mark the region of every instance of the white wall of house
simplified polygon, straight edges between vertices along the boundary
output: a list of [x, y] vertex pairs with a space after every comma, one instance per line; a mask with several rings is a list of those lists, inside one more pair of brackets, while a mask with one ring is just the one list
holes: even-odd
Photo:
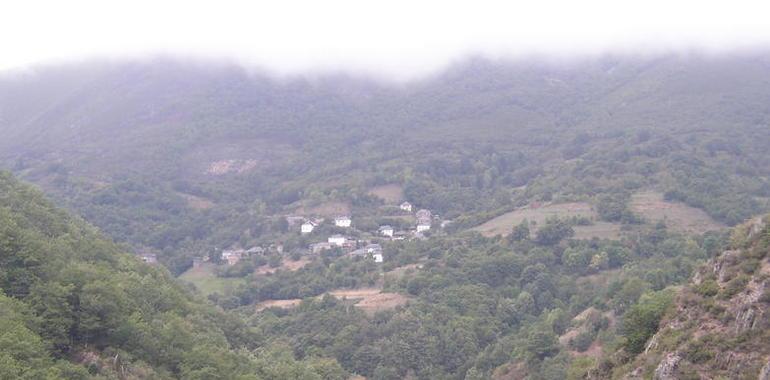
[[335, 219], [335, 225], [339, 227], [350, 227], [352, 222], [350, 218], [337, 218], [339, 219]]
[[347, 240], [346, 237], [342, 236], [332, 236], [328, 238], [328, 243], [339, 246], [341, 246], [345, 244]]
[[314, 230], [315, 226], [311, 223], [305, 223], [301, 225], [301, 233], [305, 234], [310, 233]]
[[430, 230], [431, 226], [430, 224], [418, 224], [416, 228], [417, 232], [421, 232]]

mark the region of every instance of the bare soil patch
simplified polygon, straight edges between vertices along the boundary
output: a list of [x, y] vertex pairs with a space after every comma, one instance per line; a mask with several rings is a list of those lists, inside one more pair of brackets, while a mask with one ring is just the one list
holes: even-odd
[[407, 303], [408, 297], [398, 293], [391, 293], [383, 292], [378, 288], [363, 288], [359, 289], [338, 289], [328, 293], [338, 298], [356, 301], [354, 306], [358, 307], [368, 315], [372, 315], [380, 311], [391, 309]]
[[480, 232], [483, 236], [507, 235], [512, 231], [513, 227], [519, 224], [526, 219], [531, 222], [536, 222], [537, 226], [544, 224], [549, 217], [568, 218], [575, 216], [579, 217], [596, 218], [596, 213], [593, 209], [590, 204], [582, 202], [570, 202], [566, 203], [550, 204], [539, 207], [531, 207], [529, 206], [515, 210], [499, 216], [471, 229], [471, 230]]
[[301, 303], [302, 299], [289, 299], [287, 300], [269, 300], [261, 302], [256, 305], [256, 311], [258, 312], [268, 308], [275, 307], [286, 309], [293, 308], [297, 306]]
[[596, 222], [592, 225], [584, 226], [575, 226], [574, 229], [575, 232], [574, 239], [589, 239], [594, 238], [615, 240], [619, 239], [621, 231], [621, 225], [616, 223], [606, 222]]
[[240, 174], [245, 173], [253, 169], [258, 165], [258, 161], [253, 159], [240, 160], [236, 159], [228, 159], [226, 160], [222, 160], [211, 162], [206, 169], [206, 174], [218, 176], [219, 175], [223, 175], [231, 173]]
[[212, 208], [215, 204], [211, 201], [205, 198], [193, 195], [191, 194], [177, 193], [187, 201], [187, 205], [191, 208], [197, 210], [206, 210]]
[[724, 224], [717, 222], [702, 210], [697, 208], [691, 207], [679, 202], [669, 202], [664, 200], [663, 194], [652, 191], [647, 191], [634, 194], [631, 201], [631, 207], [632, 211], [642, 216], [646, 219], [653, 222], [661, 221], [665, 221], [668, 227], [677, 231], [687, 233], [699, 233], [727, 228]]
[[268, 265], [264, 265], [259, 267], [255, 269], [254, 273], [257, 275], [261, 275], [274, 273], [280, 269], [290, 271], [295, 271], [303, 267], [311, 262], [311, 260], [306, 258], [302, 258], [296, 261], [288, 260], [284, 259], [279, 267], [273, 268]]
[[391, 204], [395, 204], [402, 201], [404, 199], [404, 195], [402, 186], [395, 184], [388, 184], [370, 188], [368, 193], [384, 200], [387, 203]]
[[[328, 292], [328, 294], [340, 299], [351, 301], [366, 314], [371, 316], [380, 311], [392, 309], [398, 306], [406, 304], [408, 300], [407, 296], [397, 293], [382, 292], [380, 288], [360, 288], [358, 289], [339, 289]], [[257, 312], [270, 307], [292, 308], [297, 306], [303, 300], [299, 299], [290, 299], [286, 300], [269, 300], [258, 303], [255, 307]], [[324, 295], [322, 295], [316, 298], [320, 298]]]
[[327, 202], [314, 206], [302, 206], [296, 209], [295, 214], [305, 216], [317, 215], [327, 217], [334, 217], [334, 216], [350, 214], [350, 205], [345, 202]]
[[422, 264], [414, 263], [416, 264], [410, 264], [399, 267], [397, 267], [390, 271], [384, 273], [384, 277], [390, 277], [394, 279], [399, 279], [405, 275], [408, 271], [413, 270], [418, 270], [422, 268]]

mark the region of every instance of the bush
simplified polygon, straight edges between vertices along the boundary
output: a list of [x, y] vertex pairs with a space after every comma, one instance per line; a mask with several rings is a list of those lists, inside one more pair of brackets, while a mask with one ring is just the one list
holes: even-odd
[[594, 340], [595, 336], [595, 332], [590, 330], [585, 330], [570, 340], [569, 343], [570, 347], [580, 352], [584, 352], [590, 347]]
[[657, 292], [647, 293], [640, 298], [639, 302], [632, 306], [624, 316], [623, 323], [623, 335], [626, 339], [626, 348], [632, 353], [637, 354], [643, 351], [647, 340], [657, 331], [659, 323], [667, 308], [671, 305], [673, 298], [672, 293], [666, 290]]
[[750, 279], [750, 277], [744, 274], [742, 274], [730, 280], [720, 294], [720, 298], [724, 299], [728, 299], [739, 293], [744, 290]]
[[703, 281], [702, 283], [695, 288], [696, 293], [704, 297], [712, 297], [719, 293], [720, 288], [716, 281], [712, 279], [708, 279]]

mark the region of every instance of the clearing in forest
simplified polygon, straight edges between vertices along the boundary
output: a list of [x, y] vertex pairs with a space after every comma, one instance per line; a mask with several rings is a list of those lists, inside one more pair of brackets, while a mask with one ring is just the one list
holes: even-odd
[[358, 289], [341, 289], [328, 292], [337, 298], [355, 301], [355, 306], [359, 308], [369, 316], [373, 315], [377, 312], [394, 308], [398, 306], [406, 304], [408, 298], [404, 295], [397, 293], [390, 293], [384, 292], [379, 288], [362, 288]]
[[[500, 215], [470, 230], [479, 232], [483, 235], [489, 237], [497, 235], [508, 235], [512, 229], [526, 219], [531, 223], [536, 222], [531, 227], [532, 233], [548, 219], [555, 216], [561, 219], [576, 217], [584, 217], [595, 220], [597, 215], [590, 204], [583, 202], [570, 202], [566, 203], [549, 204], [538, 207], [528, 206]], [[620, 225], [606, 222], [597, 222], [592, 225], [574, 227], [576, 239], [589, 239], [593, 237], [612, 239], [618, 238], [620, 231]]]
[[377, 197], [383, 200], [389, 204], [395, 204], [400, 202], [404, 199], [404, 195], [402, 186], [395, 184], [388, 184], [370, 188], [368, 192], [369, 194]]
[[208, 199], [190, 194], [178, 192], [179, 195], [185, 199], [189, 208], [197, 210], [206, 210], [214, 207], [214, 203]]
[[[379, 288], [360, 288], [356, 289], [340, 289], [327, 292], [336, 298], [351, 301], [366, 314], [371, 316], [380, 311], [391, 309], [404, 304], [408, 301], [408, 297], [398, 293], [392, 293], [384, 292]], [[286, 300], [268, 300], [261, 302], [256, 305], [256, 311], [258, 312], [270, 307], [276, 307], [288, 309], [298, 306], [302, 300], [300, 299], [290, 299]], [[315, 298], [320, 299], [322, 295]]]
[[331, 201], [312, 206], [300, 206], [295, 212], [295, 214], [305, 216], [317, 215], [327, 217], [333, 217], [341, 215], [350, 215], [350, 205], [345, 202], [337, 202]]
[[599, 221], [595, 221], [592, 225], [582, 226], [577, 226], [573, 227], [575, 232], [574, 239], [590, 239], [595, 237], [601, 239], [608, 239], [612, 240], [619, 239], [621, 231], [621, 225], [617, 223]]
[[638, 214], [651, 222], [665, 221], [667, 226], [672, 229], [680, 232], [689, 233], [701, 233], [726, 228], [726, 226], [716, 221], [700, 209], [688, 206], [683, 203], [665, 201], [662, 193], [651, 191], [646, 191], [633, 194], [631, 202], [631, 208], [633, 212]]
[[235, 289], [239, 285], [243, 283], [245, 279], [239, 278], [224, 278], [216, 276], [213, 271], [216, 265], [212, 263], [205, 263], [197, 268], [191, 268], [178, 277], [179, 279], [193, 284], [203, 295], [207, 296], [214, 293], [224, 294]]
[[311, 262], [311, 260], [307, 258], [301, 258], [297, 261], [284, 259], [279, 267], [274, 268], [267, 265], [263, 265], [255, 269], [254, 274], [259, 275], [275, 273], [279, 269], [290, 271], [295, 271], [303, 267]]
[[297, 306], [301, 303], [302, 299], [290, 299], [286, 300], [269, 300], [261, 302], [256, 305], [256, 311], [258, 312], [268, 308], [275, 307], [285, 309], [289, 309], [293, 308]]

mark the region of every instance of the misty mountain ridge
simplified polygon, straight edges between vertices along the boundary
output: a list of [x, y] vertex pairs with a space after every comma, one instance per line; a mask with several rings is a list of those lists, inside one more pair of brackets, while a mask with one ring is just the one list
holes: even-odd
[[[356, 374], [371, 379], [583, 379], [654, 375], [660, 364], [664, 374], [766, 373], [767, 353], [749, 354], [757, 339], [716, 334], [707, 339], [680, 339], [678, 322], [672, 309], [696, 303], [693, 315], [729, 326], [736, 311], [726, 307], [747, 288], [762, 297], [750, 306], [762, 331], [767, 325], [766, 301], [767, 227], [737, 243], [749, 220], [770, 210], [770, 53], [719, 55], [608, 56], [567, 62], [470, 58], [428, 78], [397, 84], [343, 73], [279, 78], [233, 65], [168, 59], [62, 65], [0, 77], [0, 167], [41, 188], [55, 201], [97, 228], [52, 206], [36, 191], [3, 173], [0, 181], [0, 261], [0, 303], [12, 306], [7, 313], [15, 341], [35, 340], [35, 357], [52, 376], [90, 378], [213, 378], [346, 379]], [[16, 373], [29, 373], [36, 364], [0, 347], [0, 355], [13, 356]], [[728, 346], [744, 364], [721, 366], [715, 351]], [[708, 269], [728, 259], [730, 276], [720, 279]], [[148, 290], [154, 286], [169, 295], [159, 302]], [[695, 272], [704, 280], [681, 290]], [[380, 251], [379, 261], [361, 254], [362, 250]], [[342, 216], [350, 217], [347, 227], [335, 223]], [[45, 306], [56, 304], [59, 314], [48, 313]], [[683, 367], [664, 363], [669, 356]], [[298, 226], [313, 222], [309, 233]]]

